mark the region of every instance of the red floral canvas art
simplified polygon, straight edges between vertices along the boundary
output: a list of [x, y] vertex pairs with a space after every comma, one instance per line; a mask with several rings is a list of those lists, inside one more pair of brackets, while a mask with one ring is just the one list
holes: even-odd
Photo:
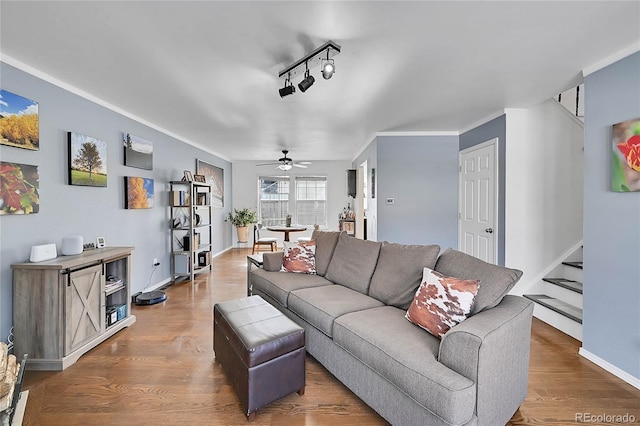
[[613, 153], [612, 162], [612, 190], [616, 192], [623, 192], [640, 191], [640, 118], [636, 119], [630, 120], [613, 125], [613, 134], [612, 149]]

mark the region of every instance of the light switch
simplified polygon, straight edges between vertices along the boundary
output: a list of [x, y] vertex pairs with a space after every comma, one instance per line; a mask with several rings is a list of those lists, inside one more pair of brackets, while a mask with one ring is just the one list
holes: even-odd
[[394, 203], [394, 198], [386, 198], [386, 204], [389, 205], [393, 205]]

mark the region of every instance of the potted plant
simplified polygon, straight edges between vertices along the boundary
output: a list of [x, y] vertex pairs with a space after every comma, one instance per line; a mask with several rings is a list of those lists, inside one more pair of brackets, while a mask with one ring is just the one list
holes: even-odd
[[245, 243], [248, 241], [248, 225], [252, 224], [257, 222], [257, 217], [256, 213], [253, 209], [247, 208], [243, 208], [241, 209], [234, 209], [233, 213], [230, 211], [227, 217], [227, 221], [231, 222], [236, 228], [238, 236], [238, 242]]

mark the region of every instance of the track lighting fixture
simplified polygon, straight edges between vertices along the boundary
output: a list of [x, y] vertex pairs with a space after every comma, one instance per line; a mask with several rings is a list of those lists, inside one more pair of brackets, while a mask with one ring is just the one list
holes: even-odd
[[329, 41], [308, 55], [295, 62], [283, 70], [279, 74], [279, 78], [286, 77], [285, 84], [279, 91], [281, 97], [287, 96], [295, 93], [295, 88], [291, 83], [291, 78], [300, 75], [304, 76], [303, 80], [297, 86], [302, 93], [307, 90], [315, 83], [315, 78], [311, 75], [309, 70], [316, 66], [322, 65], [322, 74], [324, 79], [330, 79], [335, 72], [335, 63], [332, 57], [340, 53], [341, 47], [332, 41]]
[[305, 73], [305, 78], [298, 84], [298, 88], [299, 88], [301, 92], [305, 92], [314, 84], [315, 80], [315, 78], [309, 74], [309, 70], [307, 69]]
[[322, 73], [323, 78], [327, 80], [331, 78], [335, 72], [335, 67], [334, 60], [332, 59], [323, 60]]
[[292, 85], [290, 81], [290, 77], [288, 77], [285, 81], [285, 86], [281, 89], [279, 89], [279, 93], [281, 97], [284, 97], [292, 94], [295, 93], [295, 86]]

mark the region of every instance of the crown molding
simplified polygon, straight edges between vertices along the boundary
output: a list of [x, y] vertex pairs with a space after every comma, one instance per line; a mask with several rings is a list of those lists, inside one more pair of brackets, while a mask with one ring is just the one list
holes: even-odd
[[460, 133], [457, 131], [385, 131], [383, 132], [376, 132], [376, 137], [381, 136], [459, 136]]
[[588, 66], [583, 69], [583, 76], [585, 77], [610, 65], [618, 61], [639, 51], [640, 51], [640, 40], [631, 45], [593, 64]]
[[195, 147], [218, 157], [226, 161], [231, 162], [229, 158], [217, 153], [198, 143], [174, 133], [164, 128], [146, 120], [91, 94], [72, 85], [56, 78], [38, 69], [0, 52], [0, 62], [5, 63], [20, 70], [81, 97], [121, 115], [160, 132], [177, 140]]

